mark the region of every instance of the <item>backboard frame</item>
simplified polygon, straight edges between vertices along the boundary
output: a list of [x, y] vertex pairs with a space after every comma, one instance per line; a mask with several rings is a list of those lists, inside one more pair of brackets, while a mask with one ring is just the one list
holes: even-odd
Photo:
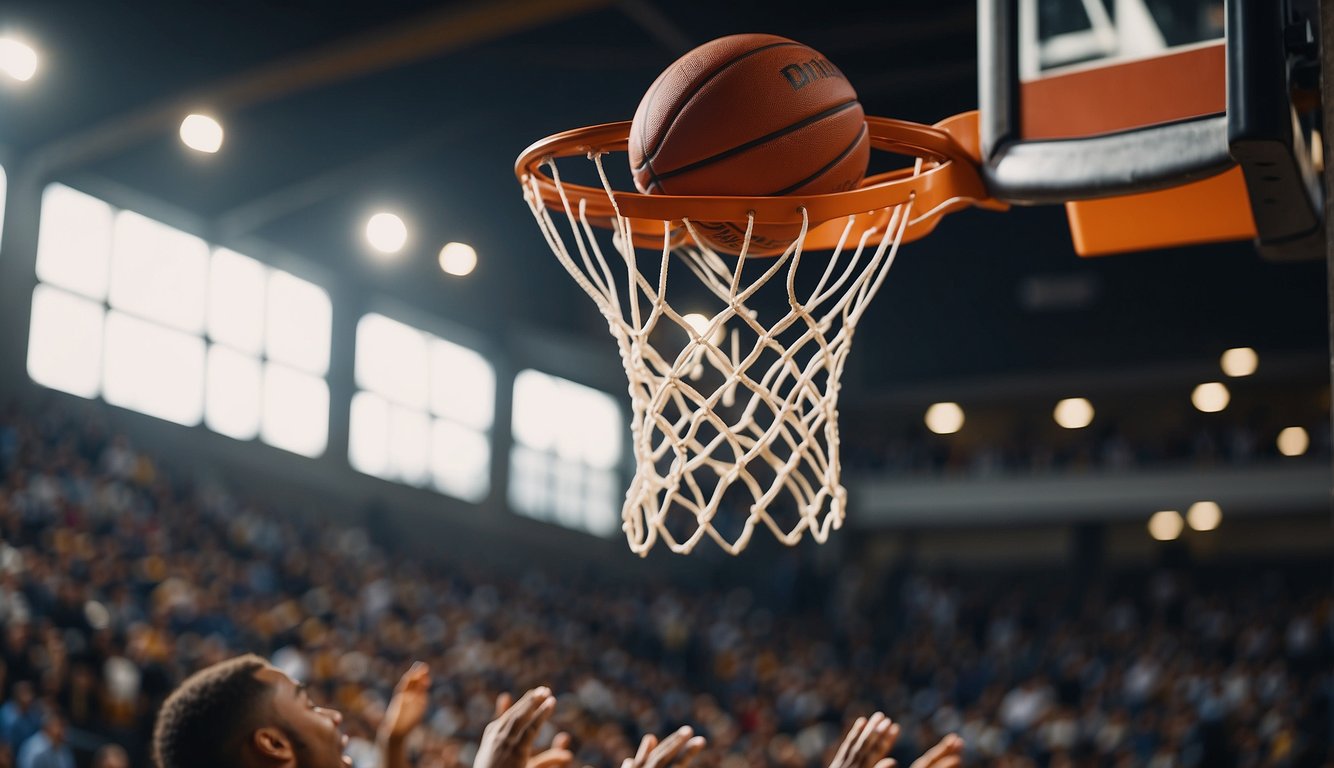
[[[1142, 127], [1121, 127], [1071, 138], [1025, 138], [1020, 28], [1033, 21], [1021, 19], [1021, 0], [978, 0], [980, 141], [984, 179], [995, 198], [1018, 204], [1068, 203], [1074, 225], [1079, 202], [1138, 195], [1189, 185], [1241, 166], [1258, 245], [1267, 258], [1314, 258], [1323, 253], [1323, 191], [1303, 122], [1291, 95], [1301, 67], [1319, 67], [1319, 50], [1310, 9], [1302, 9], [1302, 0], [1225, 0], [1226, 40], [1198, 44], [1154, 58], [1118, 63], [1116, 68], [1139, 67], [1148, 70], [1149, 83], [1165, 78], [1208, 80], [1215, 89], [1223, 79], [1225, 101], [1196, 108], [1196, 116], [1158, 122], [1148, 117]], [[1163, 245], [1209, 240], [1204, 238], [1175, 241], [1166, 238]]]

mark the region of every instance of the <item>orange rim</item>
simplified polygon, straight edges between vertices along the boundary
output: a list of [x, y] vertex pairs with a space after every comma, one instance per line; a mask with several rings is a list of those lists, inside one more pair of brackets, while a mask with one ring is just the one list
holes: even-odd
[[627, 220], [636, 244], [645, 247], [662, 247], [665, 222], [696, 221], [729, 221], [744, 224], [752, 213], [757, 223], [801, 224], [803, 208], [811, 220], [804, 247], [811, 249], [833, 249], [844, 235], [847, 217], [854, 216], [852, 238], [886, 225], [895, 206], [912, 201], [911, 217], [902, 240], [913, 241], [931, 232], [943, 214], [971, 206], [1004, 208], [987, 194], [978, 166], [976, 111], [954, 116], [933, 126], [879, 117], [866, 117], [871, 145], [876, 149], [922, 159], [921, 170], [904, 169], [867, 177], [857, 189], [830, 194], [783, 196], [671, 196], [615, 191], [610, 195], [602, 188], [555, 181], [544, 166], [558, 158], [626, 152], [630, 124], [629, 120], [562, 132], [532, 144], [516, 161], [515, 173], [526, 188], [535, 189], [546, 207], [563, 211], [562, 189], [574, 212], [583, 204], [589, 223], [610, 228], [618, 213]]

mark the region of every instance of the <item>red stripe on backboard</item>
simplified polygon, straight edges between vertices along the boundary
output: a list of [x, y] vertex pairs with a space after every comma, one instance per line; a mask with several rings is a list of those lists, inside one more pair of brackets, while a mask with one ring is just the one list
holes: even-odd
[[1226, 108], [1226, 62], [1224, 42], [1152, 58], [1055, 75], [1020, 84], [1021, 139], [1039, 139], [1082, 137], [1224, 112]]

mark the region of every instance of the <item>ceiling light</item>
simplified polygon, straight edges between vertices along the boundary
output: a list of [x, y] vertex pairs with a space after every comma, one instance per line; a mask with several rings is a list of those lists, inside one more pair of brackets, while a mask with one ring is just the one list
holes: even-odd
[[1290, 457], [1301, 456], [1306, 452], [1309, 446], [1309, 436], [1306, 430], [1299, 426], [1284, 428], [1278, 435], [1277, 444], [1279, 451], [1285, 456]]
[[1162, 541], [1169, 541], [1177, 539], [1180, 535], [1184, 527], [1181, 515], [1176, 510], [1166, 510], [1155, 512], [1148, 521], [1148, 531], [1155, 540]]
[[182, 121], [179, 130], [180, 137], [184, 144], [194, 150], [212, 154], [219, 150], [223, 142], [223, 128], [214, 118], [200, 114], [190, 114]]
[[[681, 318], [702, 338], [710, 325], [710, 319], [703, 314], [699, 313], [688, 313]], [[720, 323], [709, 339], [715, 345], [721, 344], [725, 336], [725, 330]]]
[[925, 422], [928, 429], [937, 434], [950, 434], [958, 432], [964, 423], [964, 414], [958, 403], [948, 402], [932, 404], [925, 413]]
[[1254, 349], [1247, 347], [1227, 349], [1220, 358], [1220, 365], [1223, 372], [1230, 377], [1242, 377], [1251, 375], [1256, 371], [1258, 364], [1258, 356]]
[[1221, 411], [1226, 408], [1230, 400], [1230, 394], [1226, 386], [1218, 382], [1207, 382], [1196, 387], [1192, 394], [1191, 400], [1195, 407], [1202, 412], [1212, 413]]
[[387, 212], [378, 212], [368, 219], [365, 229], [365, 235], [368, 242], [376, 251], [385, 254], [395, 254], [402, 250], [407, 240], [407, 229], [403, 220], [397, 215]]
[[438, 257], [439, 265], [444, 272], [456, 276], [465, 276], [469, 274], [475, 269], [477, 262], [477, 255], [475, 249], [469, 245], [457, 242], [451, 242], [443, 246]]
[[1090, 402], [1084, 398], [1069, 398], [1061, 400], [1056, 406], [1053, 415], [1056, 422], [1062, 427], [1069, 429], [1077, 429], [1085, 427], [1093, 420], [1094, 410]]
[[35, 74], [38, 67], [38, 55], [32, 47], [14, 38], [4, 37], [0, 39], [0, 71], [17, 81], [29, 81]]
[[1212, 501], [1200, 501], [1191, 505], [1187, 513], [1186, 520], [1190, 527], [1197, 531], [1211, 531], [1217, 528], [1221, 521], [1221, 509], [1217, 503]]

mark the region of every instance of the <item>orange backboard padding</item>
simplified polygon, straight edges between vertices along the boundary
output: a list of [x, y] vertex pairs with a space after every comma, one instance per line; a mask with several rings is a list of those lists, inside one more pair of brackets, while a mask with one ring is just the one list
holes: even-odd
[[1215, 43], [1153, 58], [1096, 67], [1046, 77], [1021, 84], [1021, 139], [1051, 139], [1089, 136], [1224, 112], [1226, 108], [1226, 62], [1224, 41], [1220, 40]]
[[1066, 207], [1076, 252], [1086, 257], [1195, 244], [1254, 239], [1257, 233], [1249, 201], [1245, 179], [1239, 166], [1228, 171], [1193, 183], [1163, 190], [1135, 195], [1067, 203]]

